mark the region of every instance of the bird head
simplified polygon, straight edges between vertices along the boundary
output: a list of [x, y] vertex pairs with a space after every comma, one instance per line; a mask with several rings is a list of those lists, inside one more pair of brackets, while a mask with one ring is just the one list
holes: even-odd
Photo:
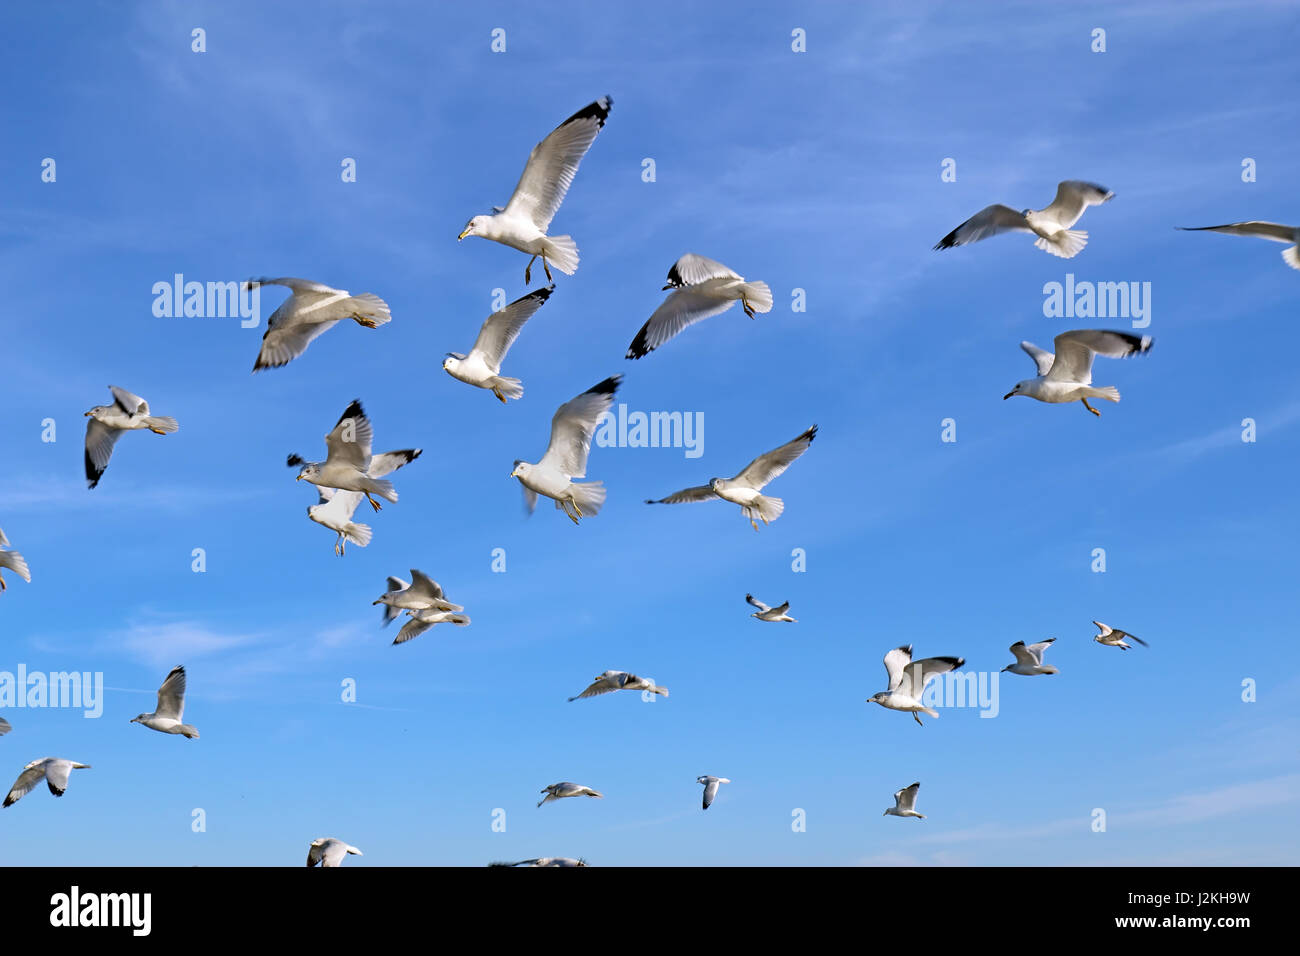
[[476, 215], [469, 220], [463, 230], [458, 236], [458, 241], [463, 239], [468, 236], [480, 234], [479, 230], [484, 221], [489, 217], [481, 215]]
[[1026, 209], [1022, 211], [1022, 215], [1028, 220], [1032, 221], [1036, 214], [1034, 210], [1030, 209]]
[[722, 479], [714, 477], [710, 479], [708, 483], [710, 488], [716, 493], [718, 492], [718, 487], [722, 480]]
[[466, 357], [458, 353], [447, 352], [443, 364], [443, 368], [449, 371], [457, 367], [462, 360]]
[[1005, 400], [1016, 395], [1026, 394], [1027, 390], [1025, 380], [1017, 383], [1010, 392], [1003, 396], [1003, 400]]
[[879, 692], [867, 699], [867, 702], [883, 703], [883, 701], [888, 695], [884, 692]]
[[142, 722], [147, 715], [142, 713], [136, 717], [131, 719], [129, 722], [133, 723], [138, 722]]
[[531, 466], [527, 463], [521, 460], [515, 460], [513, 469], [509, 477], [516, 478], [522, 478], [528, 475]]

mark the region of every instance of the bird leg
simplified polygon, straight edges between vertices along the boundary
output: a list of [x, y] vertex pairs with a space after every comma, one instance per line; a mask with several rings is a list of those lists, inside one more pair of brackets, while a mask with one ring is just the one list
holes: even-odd
[[382, 506], [373, 498], [369, 492], [364, 492], [366, 497], [373, 509], [373, 510], [377, 512], [381, 510]]
[[526, 266], [525, 273], [525, 284], [528, 285], [531, 281], [531, 264], [538, 258], [535, 254]]
[[914, 720], [919, 724], [917, 725], [923, 726], [923, 724], [919, 718], [919, 712], [913, 711]]
[[2, 577], [0, 577], [0, 593], [8, 588]]
[[1084, 407], [1095, 416], [1100, 417], [1100, 412], [1098, 411], [1089, 404], [1086, 398], [1081, 399], [1083, 407]]
[[507, 403], [506, 399], [498, 388], [494, 387], [492, 390], [493, 394], [503, 403]]
[[150, 430], [155, 434], [160, 435], [164, 435], [167, 433], [155, 427], [150, 426]]
[[742, 297], [741, 301], [742, 307], [746, 315], [752, 319], [755, 319], [755, 312], [749, 304], [746, 298]]
[[368, 317], [358, 314], [353, 314], [352, 317], [357, 323], [367, 328], [374, 329], [378, 327], [378, 322]]
[[546, 257], [543, 253], [542, 259], [544, 270], [548, 281], [553, 282], [553, 278], [549, 270], [549, 268]]
[[751, 525], [756, 532], [758, 531], [757, 524], [753, 517], [750, 517]]
[[569, 507], [570, 503], [573, 503], [576, 509], [576, 502], [573, 502], [573, 498], [568, 498], [564, 499], [559, 499], [563, 510], [567, 517], [576, 524], [579, 524], [579, 519], [574, 514], [570, 512]]

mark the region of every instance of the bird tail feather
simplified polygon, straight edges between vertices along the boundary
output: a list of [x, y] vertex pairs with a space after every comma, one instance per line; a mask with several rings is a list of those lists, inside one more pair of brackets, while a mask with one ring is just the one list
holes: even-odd
[[1120, 393], [1117, 387], [1111, 386], [1093, 388], [1088, 397], [1101, 398], [1113, 402], [1120, 402]]
[[759, 495], [751, 504], [744, 507], [743, 512], [748, 519], [755, 520], [760, 520], [767, 524], [775, 520], [783, 513], [784, 503], [781, 498]]
[[[571, 485], [571, 493], [579, 508], [583, 517], [597, 515], [606, 498], [607, 492], [602, 482], [575, 483]], [[564, 505], [558, 500], [555, 506], [563, 511]]]
[[149, 416], [144, 419], [146, 425], [152, 429], [165, 433], [173, 433], [177, 431], [179, 427], [177, 420], [169, 416]]
[[577, 270], [579, 262], [578, 248], [575, 241], [568, 235], [548, 237], [544, 238], [543, 253], [548, 263], [567, 275], [572, 275]]
[[366, 547], [372, 539], [372, 531], [371, 527], [365, 524], [353, 522], [349, 522], [345, 527], [344, 533], [344, 537], [347, 542], [355, 544], [361, 547]]
[[200, 735], [197, 729], [191, 725], [182, 725], [178, 728], [178, 732], [187, 737], [193, 739], [199, 739]]
[[752, 281], [744, 284], [742, 288], [745, 298], [749, 305], [755, 312], [766, 313], [773, 308], [773, 298], [770, 288], [764, 281]]
[[1055, 256], [1063, 258], [1073, 258], [1087, 245], [1088, 233], [1083, 230], [1064, 230], [1049, 240], [1041, 237], [1036, 240], [1035, 246]]
[[1300, 270], [1300, 246], [1293, 245], [1284, 250], [1281, 255], [1288, 266], [1294, 269]]
[[398, 495], [391, 481], [384, 479], [375, 479], [371, 478], [366, 481], [365, 490], [371, 494], [380, 496], [390, 503], [394, 503], [398, 501]]
[[518, 399], [522, 397], [524, 390], [520, 379], [501, 376], [495, 376], [490, 382], [489, 387], [496, 389], [507, 399]]
[[386, 302], [374, 294], [368, 292], [349, 298], [349, 306], [355, 314], [372, 321], [381, 326], [391, 321], [391, 312]]

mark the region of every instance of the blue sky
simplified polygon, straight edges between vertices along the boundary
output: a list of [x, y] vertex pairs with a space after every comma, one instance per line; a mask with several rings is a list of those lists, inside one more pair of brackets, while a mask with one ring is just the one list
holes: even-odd
[[[1285, 357], [1300, 348], [1293, 307], [1300, 287], [1275, 244], [1172, 229], [1254, 218], [1295, 223], [1294, 3], [689, 5], [157, 4], [7, 8], [3, 154], [4, 397], [0, 525], [33, 568], [0, 597], [0, 671], [102, 671], [109, 689], [99, 720], [69, 709], [8, 710], [1, 774], [48, 754], [89, 762], [60, 801], [38, 790], [0, 814], [0, 862], [11, 864], [299, 865], [310, 839], [335, 835], [366, 851], [348, 866], [457, 864], [561, 855], [601, 864], [1282, 864], [1300, 850], [1295, 565], [1300, 387]], [[498, 288], [522, 296], [524, 256], [492, 242], [454, 239], [468, 218], [506, 200], [531, 146], [567, 115], [604, 93], [616, 104], [551, 228], [577, 238], [582, 264], [529, 324], [506, 362], [528, 391], [508, 407], [444, 374], [443, 353], [469, 348]], [[588, 473], [610, 489], [603, 512], [577, 528], [547, 505], [527, 519], [510, 463], [542, 454], [555, 406], [619, 371], [629, 410], [703, 413], [704, 456], [669, 448], [595, 448]], [[339, 325], [287, 368], [249, 375], [262, 332], [224, 318], [155, 318], [151, 286], [178, 273], [203, 282], [288, 274], [383, 296], [395, 318], [379, 331]], [[1002, 396], [1033, 367], [1016, 346], [1081, 325], [1128, 328], [1128, 321], [1045, 318], [1043, 284], [1077, 280], [1151, 282], [1150, 355], [1098, 364], [1096, 379], [1124, 394], [1101, 415]], [[363, 399], [380, 448], [425, 449], [396, 479], [402, 499], [371, 519], [375, 541], [337, 559], [284, 455], [320, 456], [323, 437], [351, 398]], [[992, 672], [1010, 662], [1009, 643], [1052, 638], [1057, 677], [1002, 679], [997, 718], [951, 707], [923, 727], [864, 701], [885, 685], [882, 654], [903, 643]], [[691, 250], [772, 285], [777, 306], [751, 323], [738, 308], [693, 328], [638, 363], [622, 359], [676, 257]], [[1104, 183], [1117, 197], [1082, 220], [1091, 244], [1069, 262], [1042, 254], [1022, 235], [937, 253], [935, 241], [989, 202], [1040, 208], [1068, 177]], [[727, 503], [648, 508], [642, 500], [726, 474], [816, 422], [821, 430], [809, 453], [770, 487], [787, 512], [759, 534]], [[109, 382], [135, 391], [182, 425], [175, 436], [126, 435], [94, 492], [82, 479], [82, 411], [107, 401]], [[395, 648], [370, 601], [411, 566], [433, 575], [474, 619]], [[176, 663], [188, 668], [191, 742], [128, 725]], [[565, 703], [607, 667], [657, 678], [672, 696], [649, 705], [632, 693]], [[893, 791], [917, 779], [924, 822], [881, 817]], [[789, 598], [798, 625], [766, 625], [748, 618], [747, 590], [773, 605]], [[534, 808], [539, 789], [567, 779], [607, 795]], [[1127, 653], [1090, 643], [1096, 618], [1150, 642]], [[694, 778], [706, 773], [732, 778], [706, 814]], [[340, 182], [342, 158], [357, 160], [357, 182]], [[506, 29], [506, 53], [489, 51], [492, 29]], [[191, 52], [192, 28], [206, 30], [206, 53]]]

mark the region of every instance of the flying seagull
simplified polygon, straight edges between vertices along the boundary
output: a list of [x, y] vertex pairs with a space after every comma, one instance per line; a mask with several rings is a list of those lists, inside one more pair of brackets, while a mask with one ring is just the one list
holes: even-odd
[[966, 662], [961, 657], [937, 657], [913, 661], [911, 644], [892, 649], [883, 657], [889, 680], [889, 690], [875, 694], [866, 702], [875, 702], [888, 709], [912, 713], [918, 725], [922, 725], [918, 713], [924, 713], [935, 718], [940, 717], [937, 712], [921, 702], [927, 684], [940, 675], [960, 667]]
[[319, 838], [311, 842], [306, 865], [310, 868], [319, 865], [323, 868], [328, 867], [339, 867], [346, 855], [364, 855], [359, 849], [344, 842], [333, 838]]
[[586, 796], [596, 798], [603, 798], [603, 794], [588, 787], [570, 782], [560, 782], [548, 786], [539, 792], [547, 795], [536, 805], [539, 807], [548, 802], [569, 797]]
[[895, 806], [885, 810], [883, 815], [893, 815], [903, 817], [912, 817], [924, 819], [926, 815], [918, 813], [914, 809], [917, 794], [920, 786], [920, 782], [916, 782], [894, 793]]
[[278, 285], [290, 288], [293, 292], [271, 315], [253, 371], [286, 365], [303, 354], [313, 340], [343, 320], [352, 319], [365, 328], [374, 329], [391, 321], [390, 309], [384, 300], [369, 292], [352, 297], [349, 292], [304, 279], [287, 277], [275, 278], [262, 277], [248, 280], [246, 284], [250, 290], [265, 285]]
[[448, 353], [442, 366], [452, 377], [480, 388], [489, 389], [504, 404], [508, 398], [519, 399], [523, 394], [523, 388], [519, 379], [500, 376], [500, 369], [503, 359], [525, 324], [548, 299], [555, 286], [551, 286], [525, 295], [490, 315], [484, 322], [469, 354]]
[[665, 503], [669, 504], [704, 501], [719, 498], [740, 505], [742, 512], [757, 532], [757, 518], [767, 524], [777, 519], [783, 513], [784, 503], [782, 499], [759, 494], [762, 488], [780, 475], [807, 450], [817, 433], [818, 426], [814, 425], [793, 440], [756, 458], [736, 476], [728, 479], [712, 478], [707, 485], [688, 488], [656, 500], [647, 499], [646, 504]]
[[1113, 198], [1114, 193], [1102, 186], [1084, 181], [1070, 180], [1059, 183], [1055, 199], [1044, 209], [1019, 212], [1000, 204], [988, 206], [957, 227], [933, 247], [938, 250], [971, 243], [1005, 232], [1031, 232], [1038, 236], [1035, 246], [1055, 256], [1069, 258], [1076, 256], [1087, 243], [1088, 232], [1071, 229], [1088, 207], [1101, 204]]
[[176, 666], [169, 673], [158, 690], [156, 709], [155, 713], [143, 713], [131, 719], [131, 723], [140, 723], [149, 728], [163, 733], [184, 735], [187, 739], [198, 739], [200, 735], [194, 726], [183, 723], [184, 699], [186, 688], [186, 673], [183, 666]]
[[773, 622], [787, 622], [796, 623], [796, 620], [788, 615], [789, 605], [789, 600], [776, 607], [771, 607], [757, 600], [750, 594], [746, 594], [745, 600], [758, 610], [750, 616], [762, 621]]
[[[30, 583], [31, 578], [28, 565], [20, 552], [13, 550], [0, 550], [0, 570], [7, 568], [12, 570], [20, 577]], [[9, 548], [9, 541], [1, 528], [0, 530], [0, 549]], [[0, 593], [8, 588], [0, 574]]]
[[573, 483], [572, 479], [585, 477], [591, 442], [598, 420], [611, 406], [622, 376], [616, 375], [606, 379], [559, 407], [553, 417], [548, 448], [539, 463], [532, 464], [516, 459], [510, 477], [518, 478], [524, 489], [525, 504], [530, 514], [535, 509], [538, 494], [554, 499], [556, 508], [562, 510], [576, 525], [582, 517], [596, 515], [605, 501], [606, 491], [601, 481]]
[[1079, 401], [1090, 412], [1100, 418], [1100, 413], [1088, 403], [1087, 398], [1101, 398], [1114, 402], [1120, 401], [1120, 393], [1114, 386], [1092, 387], [1092, 369], [1094, 358], [1099, 355], [1111, 358], [1121, 358], [1146, 353], [1151, 347], [1153, 338], [1116, 331], [1094, 330], [1074, 330], [1060, 333], [1054, 339], [1055, 355], [1023, 340], [1020, 347], [1036, 362], [1038, 377], [1019, 381], [1003, 399], [1021, 395], [1048, 403], [1064, 403]]
[[1150, 647], [1146, 642], [1132, 634], [1122, 630], [1114, 629], [1100, 622], [1092, 621], [1101, 631], [1093, 640], [1107, 646], [1116, 646], [1125, 650], [1130, 649], [1131, 645], [1127, 644], [1124, 639], [1129, 638], [1145, 647]]
[[1249, 221], [1208, 227], [1175, 227], [1184, 231], [1212, 231], [1241, 236], [1252, 236], [1288, 244], [1288, 248], [1282, 251], [1281, 255], [1287, 265], [1294, 269], [1300, 270], [1300, 227], [1285, 225], [1263, 221]]
[[412, 610], [407, 612], [411, 619], [400, 629], [393, 642], [394, 645], [406, 642], [422, 634], [438, 623], [453, 623], [459, 626], [467, 626], [472, 622], [467, 615], [450, 611], [429, 608], [422, 610]]
[[612, 98], [605, 96], [574, 113], [534, 147], [512, 196], [505, 207], [494, 207], [494, 214], [473, 216], [458, 237], [479, 236], [515, 248], [532, 256], [525, 270], [525, 284], [531, 283], [531, 264], [540, 256], [549, 282], [552, 278], [548, 262], [567, 275], [575, 273], [579, 262], [577, 245], [570, 235], [547, 236], [547, 230], [572, 182], [581, 161], [606, 121], [612, 107]]
[[[357, 506], [364, 497], [363, 493], [355, 491], [342, 491], [332, 488], [319, 486], [319, 503], [307, 507], [309, 519], [335, 532], [337, 536], [334, 546], [334, 554], [344, 556], [346, 543], [350, 542], [365, 548], [373, 538], [371, 526], [352, 521]], [[400, 468], [419, 455], [418, 449], [414, 456], [406, 452], [391, 452], [372, 457], [368, 473], [371, 478], [381, 478]]]
[[372, 459], [373, 428], [359, 401], [355, 399], [345, 410], [335, 427], [326, 435], [327, 459], [323, 462], [309, 462], [294, 453], [287, 457], [288, 467], [301, 467], [296, 480], [306, 480], [319, 487], [358, 492], [365, 496], [376, 512], [382, 507], [372, 496], [377, 495], [392, 503], [399, 499], [391, 481], [379, 477], [371, 471], [376, 459], [380, 460], [382, 474], [387, 474], [420, 456], [422, 449], [409, 449], [385, 453]]
[[114, 397], [114, 404], [94, 407], [84, 414], [91, 419], [87, 424], [84, 465], [89, 488], [95, 488], [107, 467], [117, 441], [125, 431], [147, 429], [161, 436], [178, 431], [176, 418], [151, 415], [148, 403], [143, 399], [123, 389], [110, 385], [109, 388]]
[[62, 796], [67, 788], [69, 775], [72, 769], [89, 769], [90, 765], [59, 758], [48, 757], [27, 764], [3, 801], [3, 807], [7, 807], [15, 803], [34, 788], [44, 778], [50, 791], [56, 797]]
[[372, 603], [372, 605], [384, 605], [384, 624], [389, 623], [400, 610], [422, 610], [432, 608], [437, 610], [458, 612], [464, 610], [462, 606], [449, 602], [446, 598], [442, 587], [435, 581], [419, 570], [414, 568], [410, 571], [413, 583], [408, 583], [399, 578], [390, 576], [387, 580], [388, 590]]
[[697, 783], [704, 784], [703, 799], [703, 809], [707, 810], [713, 802], [718, 792], [719, 785], [725, 783], [730, 783], [731, 779], [708, 775], [702, 775], [697, 778]]
[[1043, 664], [1044, 651], [1054, 642], [1056, 638], [1052, 638], [1027, 646], [1022, 640], [1011, 645], [1009, 649], [1016, 659], [1014, 663], [1003, 668], [1001, 672], [1009, 672], [1020, 675], [1028, 676], [1057, 674], [1060, 670], [1053, 666]]
[[753, 320], [756, 312], [768, 313], [773, 305], [772, 293], [766, 283], [760, 281], [746, 282], [743, 277], [719, 262], [689, 253], [682, 256], [670, 269], [664, 290], [674, 290], [639, 330], [624, 357], [631, 359], [639, 359], [674, 337], [690, 325], [726, 311], [739, 300], [745, 313]]
[[578, 695], [568, 698], [570, 702], [626, 689], [647, 691], [666, 697], [670, 696], [668, 689], [657, 685], [651, 680], [640, 677], [630, 673], [616, 670], [608, 670], [595, 678], [587, 688]]
[[589, 866], [584, 859], [557, 857], [555, 858], [539, 858], [514, 862], [494, 862], [489, 864], [490, 867], [584, 867]]

